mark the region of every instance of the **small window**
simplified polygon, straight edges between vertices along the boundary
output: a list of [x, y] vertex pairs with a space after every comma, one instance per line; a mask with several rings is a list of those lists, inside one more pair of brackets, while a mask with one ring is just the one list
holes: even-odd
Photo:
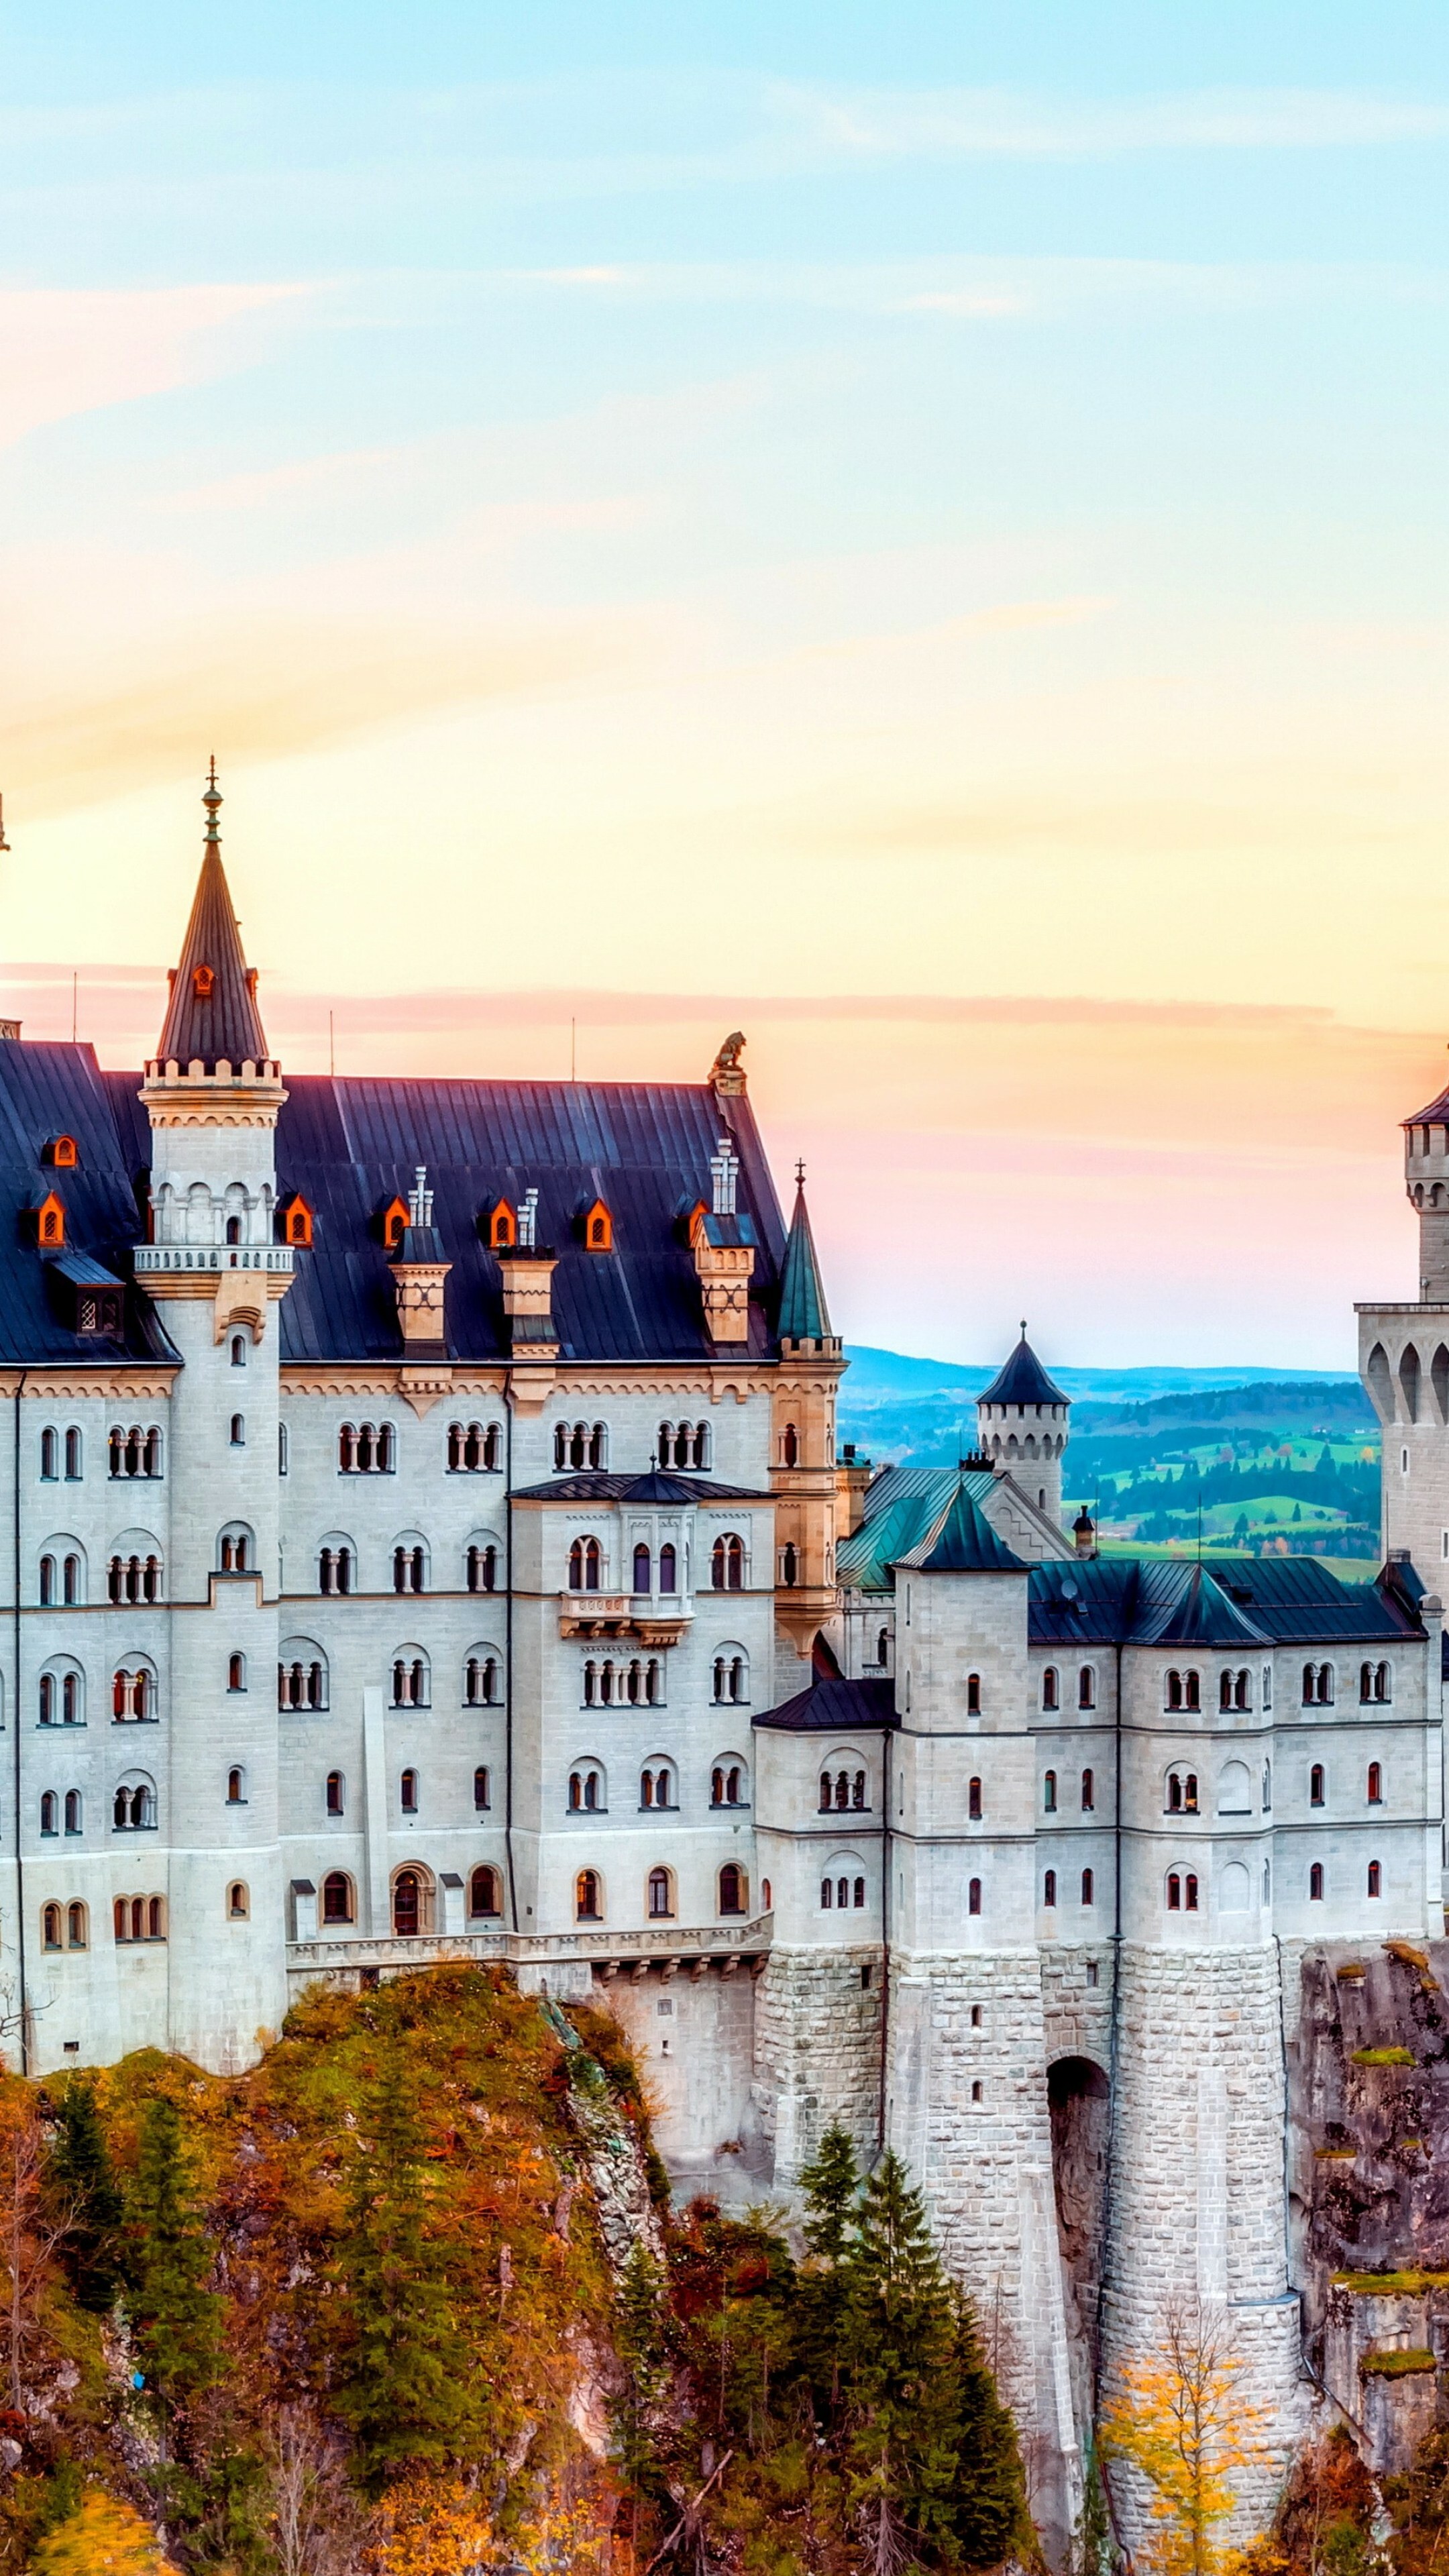
[[[711, 1569], [712, 1585], [715, 1590], [739, 1590], [743, 1588], [744, 1562], [743, 1540], [735, 1533], [725, 1533], [716, 1538], [711, 1551]], [[794, 1549], [787, 1546], [781, 1557], [791, 1559], [791, 1570], [784, 1574], [786, 1584], [793, 1584], [795, 1577], [793, 1569]]]
[[1094, 1902], [1094, 1876], [1091, 1868], [1085, 1868], [1081, 1875], [1081, 1904], [1085, 1907], [1090, 1907]]
[[242, 1333], [236, 1333], [231, 1336], [230, 1351], [230, 1364], [235, 1368], [244, 1368], [247, 1363], [247, 1336]]
[[344, 1775], [335, 1770], [328, 1773], [326, 1780], [325, 1800], [326, 1812], [329, 1816], [341, 1817], [345, 1810], [345, 1798]]
[[980, 1916], [982, 1911], [982, 1881], [974, 1876], [968, 1883], [968, 1914], [973, 1917]]
[[230, 1417], [230, 1446], [239, 1447], [246, 1445], [245, 1417], [238, 1413]]
[[1186, 1873], [1184, 1885], [1185, 1911], [1198, 1911], [1199, 1895], [1199, 1885], [1197, 1876], [1192, 1873]]
[[794, 1542], [786, 1542], [781, 1551], [781, 1583], [786, 1588], [795, 1588], [799, 1579], [799, 1554]]
[[82, 1440], [79, 1428], [71, 1427], [65, 1432], [65, 1476], [68, 1481], [80, 1481], [83, 1473]]
[[1049, 1869], [1045, 1872], [1043, 1886], [1043, 1906], [1048, 1909], [1054, 1909], [1057, 1902], [1057, 1878], [1055, 1870]]
[[981, 1712], [981, 1679], [979, 1673], [969, 1673], [967, 1680], [967, 1714], [978, 1716]]
[[982, 1783], [980, 1777], [974, 1777], [970, 1780], [968, 1792], [968, 1820], [973, 1821], [980, 1821], [982, 1817]]
[[1044, 1813], [1055, 1813], [1057, 1808], [1057, 1773], [1050, 1769], [1044, 1774], [1043, 1791]]
[[469, 1886], [469, 1913], [472, 1918], [497, 1918], [502, 1912], [500, 1872], [488, 1865], [480, 1865], [471, 1872]]
[[477, 1766], [473, 1776], [473, 1800], [475, 1811], [483, 1812], [490, 1807], [490, 1774], [487, 1766]]
[[1369, 1899], [1377, 1899], [1381, 1897], [1382, 1890], [1381, 1881], [1381, 1864], [1376, 1860], [1371, 1860], [1367, 1867], [1367, 1885], [1366, 1892]]
[[42, 1929], [43, 1947], [49, 1951], [59, 1951], [62, 1946], [62, 1907], [57, 1903], [47, 1903], [42, 1910]]
[[241, 1767], [232, 1767], [228, 1773], [227, 1804], [234, 1805], [246, 1803], [245, 1792], [245, 1775]]
[[248, 1920], [250, 1910], [248, 1890], [244, 1882], [237, 1881], [230, 1884], [227, 1893], [227, 1918], [231, 1921]]
[[345, 1872], [330, 1872], [323, 1882], [323, 1922], [330, 1924], [347, 1924], [353, 1920], [354, 1906], [352, 1881]]
[[1094, 1668], [1085, 1666], [1080, 1669], [1078, 1677], [1078, 1708], [1085, 1711], [1094, 1709], [1096, 1704], [1096, 1678]]
[[1083, 1812], [1092, 1812], [1094, 1808], [1094, 1775], [1091, 1768], [1087, 1768], [1082, 1771], [1080, 1801]]
[[[857, 1876], [853, 1883], [852, 1903], [855, 1908], [863, 1908], [866, 1900], [866, 1884], [863, 1877]], [[863, 1983], [869, 1984], [869, 1970], [863, 1972]]]
[[576, 1918], [581, 1921], [597, 1921], [602, 1918], [601, 1885], [598, 1873], [592, 1869], [579, 1872], [576, 1881]]
[[47, 1427], [41, 1432], [40, 1451], [40, 1475], [43, 1480], [52, 1481], [59, 1479], [59, 1436], [55, 1428]]
[[1309, 1901], [1322, 1901], [1324, 1893], [1324, 1871], [1321, 1863], [1313, 1863], [1309, 1873]]
[[1053, 1712], [1059, 1708], [1059, 1676], [1056, 1668], [1049, 1666], [1044, 1669], [1042, 1680], [1042, 1707], [1044, 1711]]
[[633, 1573], [632, 1588], [635, 1595], [648, 1595], [651, 1590], [651, 1551], [647, 1545], [641, 1544], [635, 1547], [633, 1554]]
[[1195, 1670], [1189, 1670], [1183, 1675], [1184, 1705], [1190, 1712], [1200, 1709], [1200, 1674]]
[[88, 1947], [88, 1911], [83, 1902], [71, 1902], [67, 1908], [67, 1946], [73, 1950], [82, 1950]]
[[1311, 1766], [1310, 1773], [1309, 1795], [1311, 1805], [1321, 1807], [1325, 1802], [1325, 1774], [1323, 1765], [1315, 1763]]
[[674, 1595], [677, 1589], [677, 1554], [674, 1544], [666, 1542], [660, 1547], [658, 1567], [658, 1588], [661, 1595]]
[[418, 1775], [415, 1769], [406, 1768], [401, 1775], [400, 1794], [401, 1812], [406, 1815], [415, 1815], [418, 1808]]
[[40, 1805], [40, 1831], [43, 1836], [55, 1836], [58, 1831], [59, 1804], [57, 1794], [49, 1791], [42, 1794]]
[[75, 1168], [78, 1163], [78, 1147], [75, 1138], [67, 1134], [62, 1134], [51, 1140], [46, 1150], [45, 1159], [53, 1168]]
[[1382, 1765], [1376, 1761], [1369, 1764], [1367, 1775], [1367, 1803], [1378, 1804], [1383, 1802]]
[[234, 1652], [229, 1658], [228, 1669], [228, 1690], [232, 1693], [244, 1692], [246, 1688], [246, 1663], [244, 1655]]
[[587, 1213], [585, 1223], [585, 1242], [590, 1253], [606, 1253], [612, 1249], [613, 1240], [611, 1216], [603, 1201], [596, 1201]]
[[1173, 1911], [1181, 1910], [1181, 1880], [1178, 1873], [1172, 1871], [1167, 1878], [1166, 1885], [1168, 1910]]
[[821, 1880], [820, 1893], [820, 1902], [822, 1910], [830, 1910], [833, 1905], [833, 1881], [827, 1877]]
[[719, 1873], [719, 1911], [722, 1916], [742, 1916], [746, 1910], [746, 1884], [743, 1869], [733, 1862], [724, 1864]]

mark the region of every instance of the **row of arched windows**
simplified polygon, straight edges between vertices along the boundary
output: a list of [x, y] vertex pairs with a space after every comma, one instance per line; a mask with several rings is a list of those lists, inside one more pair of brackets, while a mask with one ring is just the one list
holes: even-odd
[[[286, 1646], [277, 1666], [277, 1707], [283, 1711], [325, 1711], [329, 1705], [329, 1668], [326, 1660], [314, 1646]], [[502, 1705], [503, 1665], [499, 1650], [482, 1644], [471, 1650], [462, 1664], [461, 1705], [473, 1707]], [[396, 1708], [431, 1707], [431, 1668], [429, 1658], [419, 1649], [409, 1647], [394, 1657], [390, 1669], [391, 1705]], [[134, 1714], [153, 1714], [154, 1678], [139, 1672], [135, 1675], [117, 1676], [117, 1688], [124, 1679], [128, 1689], [145, 1697], [146, 1705]], [[246, 1689], [244, 1657], [230, 1658], [231, 1690]]]
[[[646, 1913], [650, 1921], [672, 1920], [677, 1912], [677, 1890], [674, 1870], [660, 1863], [648, 1872], [645, 1885]], [[748, 1888], [745, 1870], [738, 1864], [730, 1862], [719, 1870], [717, 1880], [717, 1913], [723, 1918], [743, 1916], [748, 1910]], [[601, 1923], [605, 1918], [604, 1878], [599, 1870], [588, 1867], [577, 1874], [575, 1884], [575, 1916], [580, 1923]]]
[[357, 1427], [347, 1422], [341, 1426], [338, 1436], [338, 1472], [345, 1474], [393, 1473], [396, 1466], [396, 1436], [394, 1426], [388, 1421], [378, 1426], [366, 1422]]
[[819, 1784], [819, 1812], [863, 1810], [867, 1807], [867, 1775], [863, 1768], [852, 1772], [842, 1768], [833, 1773], [827, 1771], [821, 1772]]
[[558, 1423], [554, 1430], [554, 1469], [558, 1471], [608, 1468], [608, 1428], [602, 1421], [590, 1424], [579, 1422], [574, 1424]]
[[[63, 1468], [65, 1479], [78, 1482], [83, 1476], [83, 1435], [78, 1427], [67, 1428], [63, 1434], [54, 1426], [45, 1426], [40, 1435], [40, 1477], [46, 1481], [59, 1480]], [[117, 1434], [111, 1433], [113, 1454]]]
[[[1384, 1802], [1384, 1772], [1382, 1762], [1375, 1760], [1367, 1765], [1365, 1777], [1365, 1804], [1376, 1805]], [[1311, 1807], [1323, 1807], [1327, 1804], [1326, 1770], [1322, 1762], [1310, 1765], [1309, 1778], [1309, 1802]]]
[[749, 1662], [741, 1649], [731, 1649], [714, 1657], [712, 1672], [712, 1697], [715, 1705], [738, 1705], [747, 1703], [749, 1698]]
[[83, 1950], [88, 1947], [89, 1933], [88, 1910], [84, 1903], [74, 1901], [63, 1907], [59, 1902], [48, 1902], [41, 1908], [41, 1933], [43, 1949], [52, 1953], [66, 1947], [72, 1950]]
[[[632, 1562], [632, 1591], [637, 1596], [650, 1594], [653, 1589], [651, 1550], [641, 1542], [634, 1547]], [[666, 1542], [659, 1548], [657, 1590], [662, 1595], [674, 1595], [677, 1590], [677, 1551], [672, 1543]]]
[[[430, 1872], [416, 1865], [400, 1869], [393, 1879], [391, 1894], [392, 1929], [396, 1936], [408, 1938], [433, 1930], [436, 1897]], [[326, 1874], [321, 1889], [321, 1919], [324, 1926], [346, 1927], [357, 1920], [356, 1885], [349, 1873], [337, 1869]], [[471, 1920], [498, 1919], [502, 1913], [502, 1877], [498, 1869], [482, 1863], [471, 1871], [468, 1882], [468, 1913]]]
[[[84, 1588], [82, 1559], [72, 1551], [61, 1558], [49, 1553], [43, 1554], [39, 1560], [38, 1591], [40, 1607], [77, 1606], [83, 1602]], [[122, 1561], [118, 1559], [111, 1559], [113, 1573]], [[113, 1589], [110, 1597], [114, 1600], [123, 1596]], [[156, 1598], [154, 1593], [146, 1597]], [[133, 1593], [129, 1597], [140, 1597]]]
[[80, 1835], [83, 1831], [83, 1794], [77, 1789], [70, 1789], [63, 1797], [52, 1791], [43, 1792], [40, 1801], [40, 1832], [43, 1837], [54, 1837], [60, 1832], [62, 1812], [64, 1819], [64, 1830], [67, 1835]]
[[707, 1470], [712, 1466], [712, 1427], [708, 1421], [673, 1423], [666, 1421], [659, 1424], [657, 1438], [657, 1460], [660, 1468]]
[[[605, 1812], [607, 1808], [606, 1774], [602, 1765], [591, 1759], [579, 1762], [569, 1775], [567, 1804], [570, 1812]], [[655, 1758], [639, 1773], [639, 1807], [678, 1809], [678, 1776], [673, 1762]], [[712, 1808], [741, 1807], [748, 1803], [746, 1765], [726, 1756], [710, 1770], [710, 1804]]]
[[616, 1663], [611, 1659], [587, 1659], [583, 1669], [583, 1705], [588, 1706], [663, 1705], [664, 1666], [659, 1656], [634, 1658]]
[[160, 1895], [145, 1896], [119, 1896], [114, 1900], [113, 1911], [114, 1936], [117, 1942], [164, 1941], [167, 1936], [166, 1900]]
[[449, 1426], [447, 1438], [447, 1464], [450, 1472], [499, 1472], [503, 1462], [503, 1437], [501, 1427], [497, 1422], [485, 1425], [474, 1422], [465, 1425], [455, 1422]]
[[[1079, 1799], [1082, 1812], [1094, 1812], [1095, 1788], [1094, 1771], [1090, 1766], [1080, 1772]], [[1058, 1775], [1054, 1769], [1048, 1769], [1043, 1775], [1043, 1810], [1049, 1814], [1058, 1813]], [[972, 1779], [968, 1794], [968, 1814], [972, 1821], [980, 1820], [982, 1813], [980, 1780]]]
[[[1042, 1674], [1041, 1706], [1045, 1712], [1057, 1711], [1062, 1705], [1061, 1678], [1058, 1669], [1047, 1665]], [[1076, 1706], [1082, 1710], [1090, 1710], [1096, 1707], [1096, 1677], [1094, 1667], [1082, 1666], [1077, 1675]], [[886, 1657], [882, 1653], [877, 1660], [884, 1661]]]
[[[666, 1541], [658, 1551], [657, 1579], [653, 1579], [653, 1563], [649, 1547], [641, 1542], [633, 1549], [631, 1570], [633, 1594], [674, 1595], [678, 1588], [678, 1557], [675, 1545]], [[588, 1533], [572, 1540], [568, 1557], [568, 1590], [597, 1595], [607, 1585], [607, 1557], [599, 1537]], [[743, 1589], [746, 1581], [746, 1552], [743, 1540], [737, 1533], [723, 1533], [713, 1541], [710, 1560], [711, 1587], [718, 1591]]]
[[849, 1904], [862, 1909], [866, 1902], [866, 1882], [864, 1876], [857, 1876], [852, 1880], [845, 1875], [834, 1879], [827, 1876], [820, 1882], [820, 1902], [822, 1909], [829, 1910], [833, 1907], [843, 1911]]
[[[1045, 1909], [1054, 1909], [1058, 1902], [1058, 1879], [1056, 1870], [1049, 1869], [1044, 1872], [1042, 1902]], [[1094, 1885], [1094, 1871], [1090, 1868], [1084, 1868], [1080, 1877], [1080, 1902], [1085, 1908], [1093, 1905], [1095, 1900]]]
[[[326, 1776], [324, 1795], [325, 1812], [328, 1817], [340, 1819], [346, 1812], [346, 1778], [340, 1770], [332, 1770]], [[420, 1790], [419, 1775], [415, 1767], [410, 1767], [400, 1775], [399, 1796], [403, 1812], [416, 1813]], [[486, 1812], [490, 1806], [490, 1775], [488, 1767], [479, 1765], [473, 1772], [473, 1802], [476, 1813]]]

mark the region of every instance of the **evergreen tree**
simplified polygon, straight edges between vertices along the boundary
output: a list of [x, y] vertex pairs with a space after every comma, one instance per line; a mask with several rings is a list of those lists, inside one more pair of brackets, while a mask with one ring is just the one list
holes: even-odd
[[834, 2124], [824, 2133], [816, 2157], [801, 2169], [800, 2182], [808, 2200], [803, 2232], [808, 2258], [799, 2275], [797, 2293], [797, 2336], [800, 2361], [821, 2406], [833, 2415], [839, 2404], [844, 2321], [850, 2281], [847, 2259], [853, 2240], [853, 2221], [861, 2182], [854, 2146], [845, 2130]]
[[440, 2464], [463, 2455], [477, 2427], [478, 2403], [469, 2367], [469, 2348], [455, 2313], [448, 2277], [445, 2240], [430, 2226], [432, 2197], [423, 2124], [407, 2088], [401, 2051], [390, 2048], [366, 2109], [352, 2164], [346, 2218], [333, 2274], [347, 2302], [346, 2336], [335, 2397], [336, 2412], [354, 2436], [363, 2483], [375, 2494], [408, 2463]]
[[800, 2169], [799, 2181], [807, 2199], [807, 2213], [802, 2231], [808, 2252], [831, 2265], [840, 2262], [848, 2247], [856, 2199], [860, 2188], [860, 2174], [853, 2143], [842, 2127], [834, 2123], [823, 2135], [816, 2157]]
[[206, 2286], [212, 2265], [211, 2247], [195, 2200], [193, 2175], [178, 2111], [172, 2101], [158, 2094], [145, 2103], [141, 2117], [136, 2172], [127, 2194], [129, 2304], [142, 2369], [164, 2412], [199, 2395], [217, 2380], [222, 2368], [221, 2299]]
[[79, 2304], [92, 2314], [103, 2314], [111, 2307], [120, 2284], [123, 2203], [98, 2110], [92, 2081], [75, 2077], [62, 2092], [49, 2164], [50, 2195], [65, 2223], [59, 2249]]
[[[1002, 2402], [982, 2350], [970, 2301], [957, 2290], [953, 2363], [957, 2390], [958, 2466], [952, 2518], [953, 2538], [962, 2568], [975, 2570], [997, 2566], [1029, 2532], [1022, 2467], [1013, 2419]], [[1098, 2576], [1107, 2562], [1107, 2517], [1101, 2481], [1094, 2459], [1089, 2464], [1082, 2532], [1086, 2576]]]

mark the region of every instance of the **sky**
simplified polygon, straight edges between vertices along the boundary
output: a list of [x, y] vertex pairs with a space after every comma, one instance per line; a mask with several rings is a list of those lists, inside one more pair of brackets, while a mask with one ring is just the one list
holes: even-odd
[[1449, 15], [1439, 6], [1081, 0], [695, 5], [243, 0], [226, 12], [143, 0], [0, 0], [0, 791], [0, 1008], [131, 1064], [154, 1039], [199, 857], [203, 770], [216, 752], [226, 858], [272, 1041], [287, 1066], [699, 1081], [726, 1031], [744, 1028], [752, 1098], [781, 1175], [803, 1154], [836, 1326], [854, 1340], [975, 1362], [1002, 1351], [1024, 1313], [1044, 1354], [1074, 1364], [1354, 1366], [1353, 1299], [1415, 1293], [1397, 1124], [1449, 1079], [1446, 419], [1449, 282]]

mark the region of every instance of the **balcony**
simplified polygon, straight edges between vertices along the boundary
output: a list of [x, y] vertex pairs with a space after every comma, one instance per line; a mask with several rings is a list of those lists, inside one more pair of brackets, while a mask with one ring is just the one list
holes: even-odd
[[565, 1591], [559, 1594], [559, 1637], [622, 1641], [658, 1648], [676, 1644], [692, 1621], [692, 1603], [683, 1595], [610, 1595]]
[[159, 1243], [135, 1245], [133, 1254], [135, 1275], [139, 1278], [164, 1273], [219, 1274], [233, 1271], [274, 1273], [290, 1277], [294, 1271], [294, 1255], [292, 1246], [273, 1245], [199, 1245]]

